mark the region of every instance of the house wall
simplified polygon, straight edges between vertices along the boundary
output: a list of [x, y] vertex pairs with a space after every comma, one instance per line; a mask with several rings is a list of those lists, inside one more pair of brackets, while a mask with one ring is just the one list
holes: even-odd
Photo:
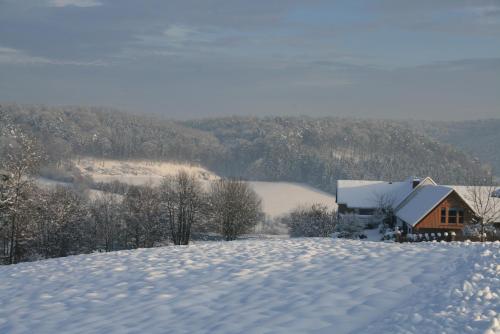
[[338, 212], [339, 214], [343, 214], [354, 213], [354, 209], [349, 208], [346, 204], [338, 204]]
[[[454, 192], [453, 192], [438, 205], [414, 227], [414, 231], [424, 233], [434, 230], [437, 231], [461, 231], [466, 223], [470, 223], [473, 217], [472, 212], [465, 202]], [[452, 208], [464, 210], [464, 224], [454, 223], [450, 223], [448, 217], [448, 210]], [[447, 217], [445, 225], [441, 223], [441, 209], [446, 207]]]

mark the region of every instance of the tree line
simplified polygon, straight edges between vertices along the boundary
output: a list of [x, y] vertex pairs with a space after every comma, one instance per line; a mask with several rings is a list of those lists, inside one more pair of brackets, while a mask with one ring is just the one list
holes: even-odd
[[188, 245], [194, 233], [215, 233], [227, 240], [233, 240], [243, 234], [250, 232], [263, 218], [260, 199], [247, 183], [237, 179], [222, 178], [205, 185], [193, 175], [183, 171], [174, 176], [164, 178], [160, 186], [128, 186], [123, 195], [105, 192], [92, 195], [76, 186], [41, 187], [33, 180], [46, 158], [43, 150], [36, 140], [12, 124], [1, 128], [0, 158], [0, 261], [5, 264], [98, 251], [110, 251], [143, 247], [151, 247], [168, 242], [178, 245]]
[[[5, 265], [25, 261], [87, 253], [96, 251], [103, 252], [127, 249], [146, 248], [167, 244], [188, 245], [195, 233], [200, 234], [213, 233], [221, 236], [226, 240], [233, 240], [243, 234], [251, 232], [257, 223], [262, 220], [263, 216], [260, 206], [260, 200], [247, 184], [238, 180], [222, 179], [214, 182], [206, 191], [197, 179], [185, 172], [181, 172], [177, 176], [166, 178], [159, 187], [143, 186], [132, 186], [124, 196], [108, 193], [91, 196], [74, 187], [62, 186], [47, 188], [38, 187], [31, 181], [27, 181], [20, 185], [14, 180], [1, 181], [0, 190], [2, 201], [0, 227], [0, 258]], [[19, 197], [15, 200], [7, 199], [14, 189]]]
[[37, 139], [46, 149], [49, 163], [59, 165], [86, 155], [101, 158], [132, 159], [143, 159], [186, 162], [200, 164], [222, 176], [260, 180], [301, 182], [334, 193], [337, 179], [362, 179], [401, 180], [410, 175], [432, 176], [438, 182], [444, 184], [462, 184], [472, 175], [487, 174], [484, 166], [468, 155], [448, 145], [441, 144], [406, 123], [384, 120], [366, 120], [337, 118], [281, 117], [251, 118], [231, 117], [181, 122], [171, 121], [158, 117], [128, 114], [100, 108], [0, 105], [0, 123], [3, 115], [8, 115], [12, 122]]

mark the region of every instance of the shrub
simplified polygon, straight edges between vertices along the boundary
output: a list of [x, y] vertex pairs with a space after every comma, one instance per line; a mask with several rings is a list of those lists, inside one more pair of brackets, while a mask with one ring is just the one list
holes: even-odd
[[292, 237], [329, 237], [334, 231], [337, 222], [336, 215], [336, 211], [330, 210], [324, 205], [318, 204], [314, 204], [309, 207], [299, 207], [292, 211], [292, 212], [281, 219], [289, 228], [289, 235]]

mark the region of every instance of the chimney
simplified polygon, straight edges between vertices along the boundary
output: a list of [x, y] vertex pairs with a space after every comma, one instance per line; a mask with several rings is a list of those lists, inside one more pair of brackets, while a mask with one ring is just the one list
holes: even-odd
[[413, 189], [419, 185], [421, 181], [419, 178], [414, 177], [412, 181], [412, 187]]

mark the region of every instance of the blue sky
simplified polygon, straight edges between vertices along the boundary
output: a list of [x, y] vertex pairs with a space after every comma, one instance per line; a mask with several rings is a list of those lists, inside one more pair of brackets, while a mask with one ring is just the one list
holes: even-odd
[[498, 118], [500, 114], [500, 0], [421, 0], [417, 1], [389, 0], [370, 1], [280, 0], [255, 1], [229, 0], [0, 0], [0, 101], [57, 105], [99, 105], [140, 112], [160, 113], [173, 118], [188, 118], [233, 115], [292, 115], [347, 116], [377, 118], [446, 119]]

